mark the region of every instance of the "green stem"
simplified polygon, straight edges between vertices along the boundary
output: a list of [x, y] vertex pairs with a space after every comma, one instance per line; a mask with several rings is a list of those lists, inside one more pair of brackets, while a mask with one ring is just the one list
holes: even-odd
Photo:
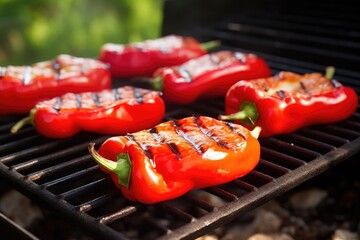
[[208, 51], [209, 51], [215, 48], [220, 46], [221, 45], [221, 41], [219, 40], [212, 40], [214, 41], [204, 42], [206, 43], [201, 43], [201, 46], [203, 50]]
[[161, 91], [163, 88], [163, 78], [160, 76], [158, 76], [154, 78], [149, 81], [150, 85], [151, 83], [152, 88], [158, 91]]
[[28, 116], [24, 118], [19, 121], [11, 128], [10, 132], [13, 134], [17, 133], [22, 127], [26, 125], [31, 124], [31, 120], [30, 116]]
[[34, 123], [33, 124], [34, 115], [36, 111], [35, 107], [34, 109], [31, 110], [29, 116], [26, 117], [17, 122], [11, 129], [10, 132], [13, 134], [17, 133], [22, 127], [26, 125], [31, 124], [33, 125]]
[[219, 119], [224, 120], [239, 120], [244, 123], [250, 125], [254, 126], [259, 116], [259, 114], [256, 106], [255, 103], [250, 102], [248, 101], [244, 101], [240, 106], [239, 111], [235, 113], [227, 115], [221, 115], [220, 114]]
[[326, 75], [325, 73], [326, 78], [331, 79], [333, 79], [335, 71], [335, 68], [332, 66], [328, 66], [326, 69]]
[[130, 180], [132, 165], [128, 154], [124, 153], [117, 154], [117, 161], [112, 161], [101, 156], [95, 149], [95, 143], [90, 143], [88, 148], [90, 153], [94, 159], [100, 166], [116, 175], [118, 179], [118, 184], [122, 185], [128, 188]]

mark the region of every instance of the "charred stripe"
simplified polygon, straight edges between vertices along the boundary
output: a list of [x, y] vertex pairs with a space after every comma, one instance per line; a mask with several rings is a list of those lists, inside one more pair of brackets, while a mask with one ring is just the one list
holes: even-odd
[[178, 73], [188, 82], [192, 82], [192, 78], [191, 75], [188, 70], [187, 71], [184, 67], [180, 67], [178, 70]]
[[162, 143], [163, 141], [162, 137], [158, 134], [158, 131], [156, 127], [152, 128], [149, 130], [150, 133], [158, 143]]
[[54, 109], [55, 111], [60, 112], [60, 111], [62, 104], [62, 98], [61, 97], [57, 97], [56, 100], [54, 107]]
[[143, 103], [143, 96], [139, 88], [133, 88], [135, 98], [138, 103], [141, 104]]
[[116, 88], [112, 90], [114, 97], [115, 101], [116, 101], [120, 100], [120, 96], [117, 88]]
[[82, 106], [82, 98], [81, 94], [75, 94], [76, 104], [76, 106], [79, 110]]
[[243, 135], [237, 131], [236, 130], [234, 126], [235, 126], [234, 123], [224, 121], [225, 125], [233, 132], [240, 136], [243, 140], [246, 140], [246, 136]]
[[60, 65], [57, 60], [58, 59], [53, 59], [51, 62], [52, 69], [54, 70], [55, 74], [55, 79], [58, 80], [60, 79], [61, 66]]
[[275, 92], [277, 93], [277, 94], [283, 101], [286, 97], [285, 92], [283, 90], [279, 90]]
[[201, 120], [199, 116], [193, 116], [194, 121], [196, 125], [202, 133], [213, 141], [219, 146], [224, 148], [228, 148], [227, 144], [225, 142], [221, 141], [214, 137], [214, 133], [211, 132], [206, 130], [206, 128]]
[[147, 145], [140, 142], [136, 140], [136, 139], [133, 134], [127, 134], [126, 136], [129, 140], [133, 141], [141, 148], [144, 153], [150, 160], [153, 165], [155, 164], [154, 160], [153, 159], [153, 155], [151, 151], [149, 149]]
[[181, 158], [181, 154], [179, 150], [177, 145], [175, 143], [171, 142], [167, 142], [166, 144], [167, 144], [173, 153], [174, 153], [178, 160], [182, 159]]
[[[167, 142], [165, 143], [169, 148], [175, 155], [178, 160], [182, 159], [181, 158], [181, 154], [176, 144], [172, 142]], [[154, 138], [158, 143], [163, 143], [164, 141], [164, 140], [158, 132], [158, 131], [156, 127], [152, 128], [149, 131]]]
[[101, 105], [100, 98], [99, 100], [99, 95], [96, 93], [92, 93], [92, 97], [94, 102], [97, 107], [100, 107]]
[[173, 125], [175, 128], [175, 132], [180, 136], [193, 147], [193, 148], [197, 153], [202, 154], [204, 152], [204, 148], [200, 145], [196, 144], [183, 130], [181, 130], [181, 126], [177, 120], [172, 120]]

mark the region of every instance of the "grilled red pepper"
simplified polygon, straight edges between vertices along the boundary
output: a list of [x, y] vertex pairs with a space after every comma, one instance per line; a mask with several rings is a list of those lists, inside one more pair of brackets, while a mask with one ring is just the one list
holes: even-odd
[[97, 60], [91, 59], [74, 57], [69, 55], [60, 55], [50, 61], [41, 62], [27, 66], [14, 66], [0, 67], [0, 114], [21, 114], [28, 113], [39, 101], [52, 98], [64, 94], [68, 92], [72, 92], [76, 93], [88, 91], [98, 91], [111, 88], [111, 76], [107, 65]]
[[170, 102], [178, 104], [188, 104], [200, 98], [204, 98], [225, 96], [228, 89], [237, 81], [270, 76], [271, 72], [264, 60], [252, 54], [244, 54], [239, 52], [223, 51], [218, 51], [189, 61], [183, 64], [174, 67], [162, 68], [155, 72], [153, 78], [153, 84], [157, 90], [162, 90], [164, 95], [164, 99]]
[[148, 89], [136, 88], [129, 86], [119, 88], [103, 90], [99, 92], [87, 92], [78, 94], [70, 93], [48, 100], [40, 102], [31, 111], [30, 116], [20, 121], [10, 130], [15, 134], [25, 123], [32, 123], [41, 135], [51, 138], [64, 138], [72, 136], [82, 130], [99, 133], [117, 135], [136, 131], [153, 126], [162, 121], [165, 111], [165, 105], [159, 93]]
[[161, 67], [178, 65], [190, 59], [201, 56], [207, 53], [208, 48], [214, 47], [219, 44], [217, 41], [213, 41], [206, 44], [201, 44], [193, 38], [174, 35], [170, 35], [161, 38], [143, 41], [143, 42], [134, 43], [123, 45], [125, 44], [106, 43], [101, 49], [99, 56], [99, 60], [109, 64], [112, 75], [118, 77], [151, 76], [155, 70]]
[[209, 117], [199, 116], [194, 116], [162, 123], [148, 130], [143, 130], [135, 133], [110, 138], [103, 143], [99, 149], [99, 153], [95, 152], [94, 144], [89, 144], [89, 151], [102, 170], [110, 174], [113, 181], [127, 199], [148, 204], [155, 203], [179, 197], [192, 189], [208, 187], [228, 182], [245, 175], [254, 169], [260, 159], [260, 146], [258, 140], [259, 128], [251, 132], [240, 125], [217, 120]]
[[236, 122], [241, 123], [250, 128], [254, 125], [262, 127], [261, 137], [264, 137], [273, 135], [290, 133], [303, 127], [316, 124], [323, 124], [336, 122], [347, 118], [353, 114], [357, 107], [358, 103], [358, 97], [355, 91], [351, 88], [344, 86], [336, 80], [332, 79], [331, 74], [327, 77], [319, 73], [312, 73], [301, 75], [290, 72], [281, 72], [273, 77], [248, 81], [241, 81], [232, 86], [228, 91], [225, 102], [226, 106], [225, 111], [227, 115], [219, 117], [224, 120], [237, 120]]

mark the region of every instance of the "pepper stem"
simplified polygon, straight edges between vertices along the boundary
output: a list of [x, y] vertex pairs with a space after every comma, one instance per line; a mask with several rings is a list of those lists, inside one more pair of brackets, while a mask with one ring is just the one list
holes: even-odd
[[333, 66], [329, 66], [326, 68], [326, 72], [325, 74], [326, 78], [330, 79], [334, 79], [333, 78], [335, 72], [335, 68]]
[[124, 153], [117, 154], [117, 161], [112, 161], [101, 156], [95, 149], [95, 143], [90, 143], [88, 149], [91, 155], [98, 164], [105, 169], [113, 173], [117, 176], [118, 180], [118, 184], [122, 185], [128, 188], [129, 186], [131, 172], [132, 164], [131, 162], [128, 154]]
[[33, 124], [34, 115], [36, 111], [36, 109], [34, 108], [30, 110], [30, 112], [29, 116], [26, 117], [17, 122], [10, 130], [11, 133], [14, 134], [18, 132], [22, 127], [29, 124]]
[[259, 116], [259, 114], [256, 106], [255, 103], [247, 101], [244, 101], [240, 106], [239, 111], [235, 113], [227, 115], [219, 115], [219, 119], [224, 120], [239, 120], [244, 123], [249, 125], [254, 126]]
[[148, 82], [150, 83], [153, 89], [160, 91], [163, 89], [163, 78], [160, 76], [158, 76], [156, 77], [150, 80], [152, 81]]
[[219, 40], [215, 40], [211, 41], [203, 43], [200, 44], [202, 49], [206, 51], [209, 51], [215, 48], [220, 46], [221, 45], [221, 41]]
[[31, 124], [31, 120], [30, 116], [28, 116], [24, 118], [19, 121], [11, 128], [10, 132], [13, 134], [17, 133], [22, 127], [26, 125]]

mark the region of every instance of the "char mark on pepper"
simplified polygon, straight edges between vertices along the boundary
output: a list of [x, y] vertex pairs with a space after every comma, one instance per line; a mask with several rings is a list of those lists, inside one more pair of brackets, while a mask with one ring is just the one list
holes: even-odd
[[205, 148], [204, 150], [203, 146], [197, 144], [194, 140], [189, 137], [187, 133], [181, 129], [181, 124], [176, 120], [172, 120], [172, 123], [174, 127], [176, 133], [180, 136], [193, 147], [193, 148], [198, 154], [202, 154], [205, 152]]
[[213, 141], [218, 145], [221, 147], [225, 148], [229, 148], [226, 143], [216, 138], [216, 133], [212, 132], [206, 128], [206, 127], [201, 120], [199, 116], [193, 116], [193, 118], [194, 122], [199, 129], [205, 136], [209, 138]]
[[275, 92], [277, 93], [277, 95], [282, 99], [280, 100], [284, 100], [286, 97], [285, 92], [283, 90], [279, 90]]
[[100, 107], [101, 105], [100, 98], [99, 100], [99, 95], [96, 93], [92, 93], [92, 97], [94, 102], [97, 107]]
[[144, 153], [150, 160], [153, 166], [155, 163], [153, 159], [153, 155], [151, 151], [149, 149], [147, 145], [141, 142], [136, 140], [135, 136], [132, 134], [127, 134], [126, 137], [130, 140], [136, 143], [141, 149]]
[[51, 63], [52, 68], [54, 71], [55, 76], [54, 76], [56, 80], [59, 80], [60, 78], [61, 66], [57, 60], [56, 58], [52, 60]]
[[188, 82], [192, 82], [192, 78], [190, 73], [183, 67], [181, 67], [178, 69], [178, 73]]
[[247, 140], [246, 136], [245, 136], [237, 131], [236, 130], [234, 126], [235, 126], [233, 123], [229, 122], [224, 122], [227, 127], [233, 132], [237, 134], [238, 136], [243, 137], [241, 138], [245, 141]]
[[112, 90], [112, 91], [115, 101], [116, 101], [120, 100], [120, 96], [117, 88], [115, 89]]
[[25, 72], [23, 78], [23, 85], [27, 85], [31, 82], [32, 78], [32, 67], [30, 66], [26, 66]]
[[[175, 155], [178, 160], [182, 159], [181, 158], [181, 153], [178, 148], [176, 144], [172, 142], [167, 142], [165, 143], [169, 148]], [[160, 134], [158, 134], [158, 130], [156, 126], [149, 130], [150, 133], [159, 144], [163, 143], [165, 142], [163, 138], [162, 138]]]
[[160, 143], [164, 142], [162, 137], [158, 134], [158, 131], [156, 127], [154, 127], [149, 130], [150, 133], [158, 143]]
[[82, 95], [80, 94], [75, 94], [76, 104], [76, 106], [79, 110], [82, 106]]
[[174, 153], [178, 160], [182, 159], [181, 158], [181, 154], [179, 150], [177, 145], [176, 144], [172, 142], [167, 142], [169, 143], [166, 143], [169, 147], [173, 153]]
[[135, 98], [138, 103], [141, 104], [143, 103], [143, 96], [139, 88], [133, 88]]
[[54, 107], [53, 107], [55, 111], [59, 113], [62, 105], [62, 98], [61, 97], [57, 97], [56, 100]]
[[303, 82], [301, 80], [300, 82], [300, 86], [304, 93], [307, 93], [307, 90]]

